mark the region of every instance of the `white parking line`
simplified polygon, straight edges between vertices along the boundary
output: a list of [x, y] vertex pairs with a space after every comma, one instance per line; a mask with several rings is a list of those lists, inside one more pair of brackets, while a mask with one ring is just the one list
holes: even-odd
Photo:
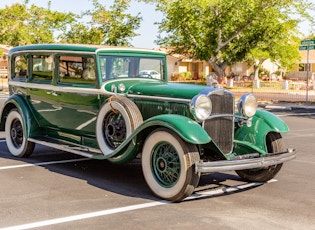
[[100, 211], [94, 212], [78, 215], [60, 218], [49, 220], [32, 223], [4, 228], [0, 229], [1, 230], [21, 230], [34, 228], [59, 224], [67, 222], [76, 221], [84, 219], [93, 218], [101, 216], [109, 215], [117, 213], [125, 212], [135, 210], [147, 208], [156, 206], [163, 205], [170, 203], [171, 202], [163, 201], [156, 201], [158, 202], [153, 202], [149, 203], [134, 205], [118, 208]]
[[77, 159], [64, 160], [56, 161], [43, 162], [35, 163], [30, 163], [18, 165], [5, 166], [1, 166], [0, 169], [1, 170], [13, 169], [17, 168], [30, 167], [39, 166], [48, 165], [57, 164], [68, 163], [82, 161], [92, 160], [89, 158], [81, 158]]
[[[153, 202], [140, 204], [105, 210], [88, 213], [77, 215], [59, 218], [26, 224], [2, 228], [0, 230], [22, 230], [48, 226], [70, 222], [86, 219], [109, 215], [114, 214], [131, 211], [147, 208], [154, 207], [162, 205], [170, 204], [173, 202], [168, 201], [161, 200]], [[194, 200], [202, 198], [208, 198], [224, 194], [232, 193], [261, 185], [265, 183], [249, 183], [241, 185], [222, 188], [208, 191], [204, 191], [195, 193], [191, 196], [186, 199], [182, 202]], [[274, 179], [267, 182], [268, 183], [276, 182], [277, 180]]]

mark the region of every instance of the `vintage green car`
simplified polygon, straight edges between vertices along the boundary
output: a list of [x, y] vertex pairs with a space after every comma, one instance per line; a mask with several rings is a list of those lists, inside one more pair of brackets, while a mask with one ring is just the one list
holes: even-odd
[[[257, 109], [257, 101], [252, 94], [244, 95], [239, 99], [236, 110], [234, 94], [220, 87], [172, 83], [168, 82], [166, 53], [158, 51], [140, 49], [79, 45], [42, 44], [16, 47], [9, 52], [9, 86], [10, 96], [0, 110], [0, 130], [5, 132], [7, 146], [11, 154], [17, 157], [27, 157], [32, 153], [36, 143], [91, 158], [104, 159], [116, 164], [123, 164], [140, 157], [145, 180], [154, 194], [166, 200], [179, 201], [192, 194], [202, 173], [221, 172], [235, 170], [240, 177], [248, 181], [268, 181], [277, 174], [283, 163], [294, 158], [296, 154], [294, 149], [286, 149], [281, 134], [289, 132], [287, 125], [278, 117], [268, 112]], [[148, 74], [152, 71], [155, 75]]]

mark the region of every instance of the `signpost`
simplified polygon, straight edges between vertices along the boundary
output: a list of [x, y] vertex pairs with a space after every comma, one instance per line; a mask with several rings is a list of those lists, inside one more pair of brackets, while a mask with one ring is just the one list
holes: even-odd
[[306, 81], [307, 79], [306, 88], [306, 103], [308, 103], [308, 88], [309, 76], [310, 66], [309, 59], [310, 53], [309, 55], [309, 50], [315, 50], [315, 39], [313, 40], [305, 40], [301, 41], [301, 46], [300, 44], [299, 50], [307, 50], [307, 77]]

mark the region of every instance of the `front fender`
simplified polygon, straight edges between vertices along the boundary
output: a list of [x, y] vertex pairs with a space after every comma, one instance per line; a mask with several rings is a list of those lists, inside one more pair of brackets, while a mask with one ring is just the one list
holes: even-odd
[[145, 128], [154, 126], [165, 127], [170, 129], [177, 133], [181, 138], [187, 142], [194, 144], [204, 144], [208, 143], [212, 140], [207, 133], [198, 123], [191, 119], [187, 117], [179, 115], [163, 114], [165, 115], [159, 115], [151, 118], [145, 121], [143, 125]]
[[206, 132], [198, 123], [187, 117], [178, 115], [165, 114], [153, 117], [145, 121], [124, 141], [113, 153], [106, 157], [110, 162], [119, 164], [128, 162], [134, 158], [137, 153], [136, 149], [142, 149], [139, 145], [143, 144], [143, 140], [139, 140], [139, 137], [143, 137], [143, 135], [147, 135], [151, 132], [157, 128], [161, 127], [165, 127], [170, 129], [177, 133], [181, 138], [187, 142], [194, 144], [206, 144], [212, 140]]
[[33, 116], [30, 111], [30, 109], [24, 98], [19, 95], [15, 94], [11, 96], [10, 96], [5, 102], [2, 107], [1, 112], [0, 118], [1, 120], [0, 130], [4, 132], [5, 125], [5, 121], [7, 116], [10, 111], [11, 110], [15, 108], [19, 111], [22, 117], [24, 126], [23, 125], [25, 136], [26, 134], [26, 138], [35, 136], [38, 131], [38, 126]]
[[[237, 129], [235, 133], [235, 145], [236, 147], [235, 152], [242, 152], [244, 153], [244, 149], [250, 148], [258, 152], [262, 153], [267, 153], [266, 139], [266, 135], [271, 132], [284, 133], [288, 133], [289, 129], [286, 123], [281, 119], [277, 116], [270, 112], [261, 110], [257, 110], [257, 111], [252, 120], [252, 126], [248, 127], [245, 125]], [[247, 149], [245, 152], [248, 152]]]

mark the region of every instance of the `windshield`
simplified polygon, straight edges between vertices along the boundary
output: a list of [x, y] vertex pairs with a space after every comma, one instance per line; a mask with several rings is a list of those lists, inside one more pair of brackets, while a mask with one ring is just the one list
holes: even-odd
[[100, 56], [100, 65], [103, 82], [104, 81], [111, 79], [126, 77], [133, 77], [148, 78], [157, 79], [161, 80], [164, 79], [163, 72], [163, 58], [134, 57], [120, 56]]

